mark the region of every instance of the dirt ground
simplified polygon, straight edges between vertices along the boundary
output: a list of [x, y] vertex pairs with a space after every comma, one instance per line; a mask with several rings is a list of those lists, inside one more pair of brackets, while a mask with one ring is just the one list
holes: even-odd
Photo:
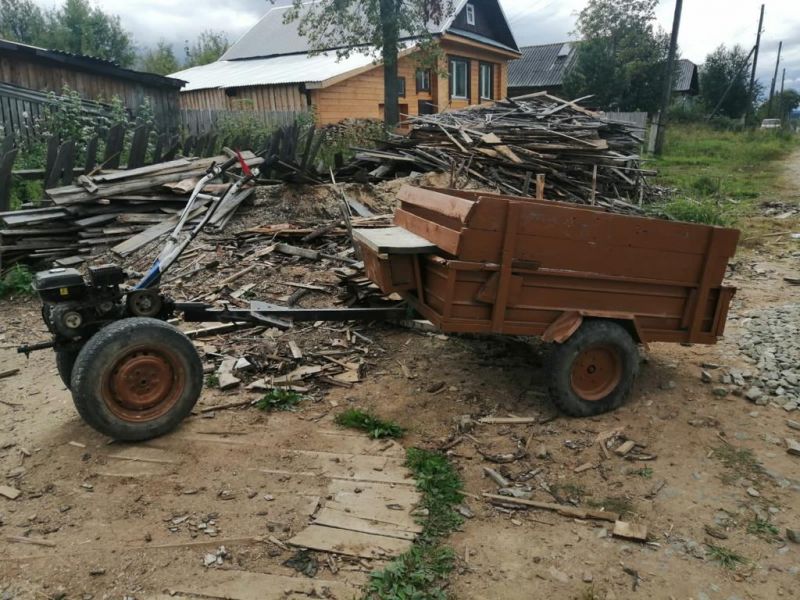
[[[368, 409], [410, 428], [403, 445], [438, 448], [460, 434], [463, 441], [447, 450], [466, 483], [466, 504], [474, 514], [449, 541], [459, 558], [449, 591], [457, 599], [605, 598], [756, 599], [800, 597], [800, 546], [784, 539], [785, 528], [800, 529], [800, 459], [785, 453], [786, 418], [799, 418], [774, 405], [756, 406], [738, 395], [719, 397], [700, 378], [702, 364], [747, 368], [736, 347], [742, 321], [756, 310], [798, 301], [798, 289], [782, 280], [800, 275], [800, 246], [785, 238], [769, 238], [740, 252], [729, 279], [738, 289], [724, 342], [712, 347], [653, 344], [630, 402], [615, 413], [582, 421], [559, 416], [544, 392], [543, 345], [525, 340], [446, 336], [383, 325], [360, 329], [372, 342], [365, 346], [366, 380], [352, 389], [334, 388], [313, 395], [294, 413], [265, 413], [249, 408], [200, 413], [202, 409], [259, 395], [243, 391], [205, 390], [196, 414], [169, 436], [141, 445], [113, 444], [80, 421], [48, 351], [26, 358], [15, 353], [18, 342], [47, 338], [35, 299], [1, 304], [0, 371], [21, 368], [18, 375], [0, 381], [0, 481], [23, 491], [15, 501], [0, 497], [0, 588], [1, 598], [130, 598], [195, 597], [270, 598], [347, 597], [382, 561], [328, 557], [318, 552], [319, 571], [313, 580], [282, 564], [295, 553], [282, 543], [308, 525], [310, 515], [332, 495], [329, 480], [318, 476], [321, 461], [402, 454], [338, 429], [332, 419], [344, 406]], [[487, 465], [521, 481], [532, 471], [533, 498], [624, 511], [626, 520], [647, 525], [651, 541], [645, 545], [613, 538], [607, 523], [574, 520], [544, 511], [511, 511], [486, 504], [480, 494], [498, 489], [482, 472]], [[615, 429], [644, 448], [652, 460], [633, 461], [600, 452], [597, 435]], [[319, 324], [293, 336], [304, 351], [340, 345], [343, 328]], [[471, 425], [459, 433], [458, 424], [489, 415], [539, 418], [537, 425]], [[763, 470], [743, 461], [726, 464], [714, 450], [720, 449], [750, 448]], [[745, 561], [728, 570], [710, 555], [709, 544], [736, 552]], [[481, 454], [512, 453], [526, 446], [527, 456], [507, 465], [490, 464]], [[757, 514], [771, 520], [779, 534], [748, 532]], [[219, 553], [221, 565], [203, 566], [207, 553]], [[221, 347], [243, 335], [204, 341]], [[787, 187], [786, 203], [798, 204], [796, 193]], [[230, 581], [239, 581], [241, 594], [230, 594]], [[578, 473], [573, 469], [587, 462], [594, 468]], [[800, 170], [800, 154], [789, 164]]]

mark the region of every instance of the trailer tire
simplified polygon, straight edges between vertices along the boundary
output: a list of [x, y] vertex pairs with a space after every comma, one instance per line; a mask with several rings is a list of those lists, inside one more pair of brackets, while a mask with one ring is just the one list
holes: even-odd
[[74, 366], [82, 346], [65, 346], [55, 350], [55, 360], [58, 373], [62, 381], [68, 390], [71, 389], [71, 377]]
[[142, 441], [161, 436], [175, 429], [190, 413], [202, 393], [203, 369], [201, 360], [193, 344], [184, 334], [165, 322], [148, 318], [130, 318], [115, 322], [102, 329], [85, 344], [78, 356], [72, 371], [71, 388], [75, 407], [85, 422], [98, 431], [117, 440], [128, 441]]
[[637, 345], [629, 333], [620, 324], [606, 320], [586, 320], [576, 332], [565, 342], [556, 346], [550, 356], [549, 367], [549, 392], [552, 400], [561, 411], [573, 417], [590, 417], [611, 411], [619, 407], [629, 395], [639, 370], [639, 355]]

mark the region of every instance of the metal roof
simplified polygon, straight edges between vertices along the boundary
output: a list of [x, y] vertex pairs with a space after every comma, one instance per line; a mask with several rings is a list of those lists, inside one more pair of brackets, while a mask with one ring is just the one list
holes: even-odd
[[681, 93], [690, 93], [695, 94], [699, 93], [698, 70], [696, 65], [691, 61], [687, 59], [680, 59], [676, 65], [677, 74], [673, 91]]
[[11, 57], [22, 56], [42, 60], [63, 67], [65, 66], [109, 77], [128, 80], [155, 87], [164, 87], [181, 88], [185, 82], [175, 78], [123, 68], [111, 61], [99, 58], [74, 54], [57, 50], [52, 50], [11, 41], [0, 39], [0, 53], [13, 53]]
[[518, 60], [509, 63], [509, 78], [508, 85], [513, 88], [520, 87], [554, 87], [562, 85], [565, 74], [569, 67], [574, 63], [576, 55], [576, 44], [569, 42], [524, 47], [520, 49], [522, 57]]
[[253, 86], [310, 83], [322, 83], [331, 78], [374, 64], [374, 57], [359, 53], [340, 60], [334, 52], [315, 56], [304, 54], [245, 60], [222, 60], [202, 66], [195, 67], [173, 74], [173, 76], [188, 81], [182, 92], [214, 88], [220, 89]]

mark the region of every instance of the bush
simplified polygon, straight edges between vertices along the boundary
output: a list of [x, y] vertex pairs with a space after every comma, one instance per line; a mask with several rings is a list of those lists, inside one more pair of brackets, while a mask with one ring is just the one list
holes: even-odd
[[33, 275], [27, 267], [17, 264], [8, 271], [0, 281], [0, 298], [11, 296], [28, 296], [34, 294], [33, 281]]

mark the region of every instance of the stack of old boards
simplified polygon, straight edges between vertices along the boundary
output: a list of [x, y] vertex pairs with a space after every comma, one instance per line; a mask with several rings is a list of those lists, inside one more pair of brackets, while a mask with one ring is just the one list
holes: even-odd
[[541, 198], [604, 206], [619, 212], [641, 212], [641, 205], [645, 198], [651, 200], [659, 191], [647, 182], [647, 177], [656, 173], [641, 167], [640, 151], [642, 143], [641, 134], [626, 124], [609, 122], [602, 115], [546, 93], [538, 93], [529, 96], [461, 110], [407, 118], [411, 131], [407, 137], [393, 136], [379, 150], [359, 150], [353, 163], [341, 170], [337, 176], [341, 180], [369, 175], [374, 181], [412, 173], [436, 171], [451, 173], [452, 186], [470, 178], [485, 187], [520, 196], [534, 195], [537, 177], [545, 176], [544, 188], [538, 191]]
[[[118, 255], [124, 257], [173, 229], [197, 181], [212, 163], [225, 162], [227, 156], [200, 159], [186, 158], [130, 170], [102, 172], [91, 176], [81, 176], [75, 185], [46, 190], [47, 198], [39, 206], [0, 214], [0, 262], [4, 265], [41, 260], [51, 260], [62, 266], [76, 265], [110, 247]], [[208, 225], [223, 229], [239, 205], [252, 193], [252, 189], [246, 189], [228, 200], [214, 213]], [[208, 210], [210, 204], [227, 190], [229, 185], [215, 185], [207, 186], [190, 218], [198, 218]], [[261, 164], [263, 160], [245, 152], [244, 157], [250, 166]]]

